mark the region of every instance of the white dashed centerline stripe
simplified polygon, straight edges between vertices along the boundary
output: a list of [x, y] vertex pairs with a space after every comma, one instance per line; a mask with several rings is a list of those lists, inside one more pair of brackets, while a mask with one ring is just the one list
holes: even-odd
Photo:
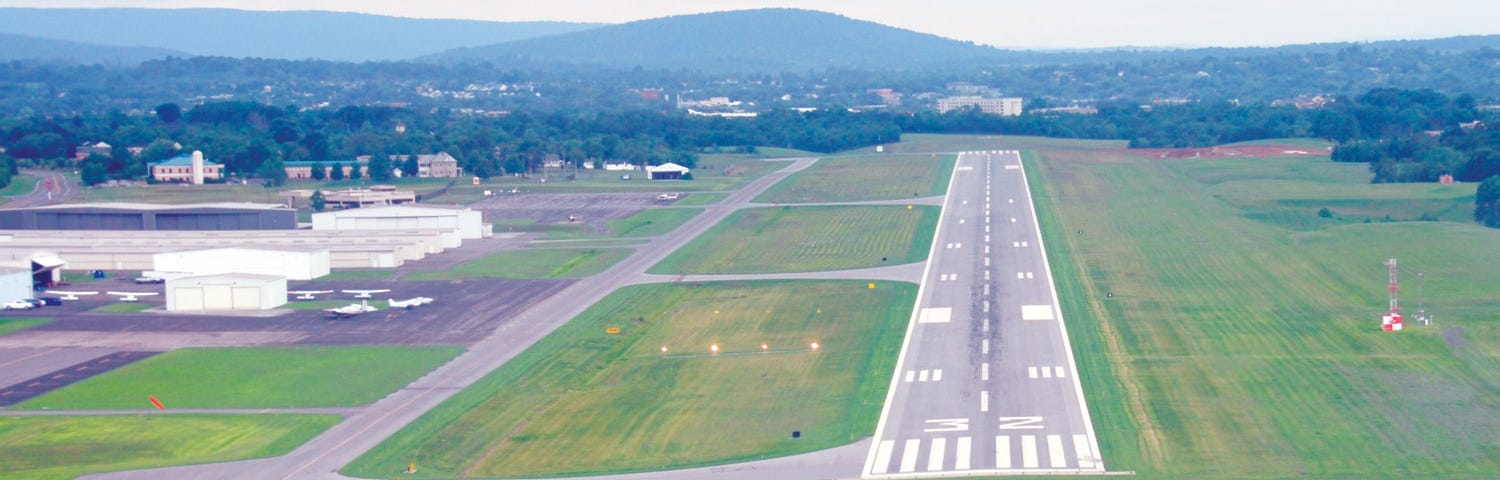
[[927, 471], [938, 471], [942, 470], [945, 456], [946, 442], [946, 438], [936, 438], [931, 441], [931, 445], [927, 467]]
[[984, 413], [989, 411], [989, 391], [982, 391], [980, 399], [980, 412]]
[[988, 355], [989, 351], [989, 339], [983, 339], [982, 342], [982, 353], [986, 355]]
[[981, 380], [985, 381], [989, 380], [989, 364], [984, 362], [981, 366]]
[[904, 473], [909, 473], [915, 471], [916, 467], [918, 453], [918, 449], [920, 445], [920, 439], [906, 439], [903, 449], [901, 461], [899, 467], [899, 472]]

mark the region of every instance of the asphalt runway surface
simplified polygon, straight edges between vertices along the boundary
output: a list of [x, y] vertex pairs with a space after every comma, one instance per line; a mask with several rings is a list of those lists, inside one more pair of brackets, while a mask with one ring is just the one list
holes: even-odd
[[38, 377], [19, 382], [8, 387], [0, 388], [0, 407], [7, 407], [98, 374], [106, 372], [155, 355], [160, 352], [123, 351], [106, 354]]
[[1077, 474], [1105, 472], [1071, 352], [1018, 152], [962, 153], [956, 165], [914, 313], [862, 476], [871, 479], [1034, 474]]

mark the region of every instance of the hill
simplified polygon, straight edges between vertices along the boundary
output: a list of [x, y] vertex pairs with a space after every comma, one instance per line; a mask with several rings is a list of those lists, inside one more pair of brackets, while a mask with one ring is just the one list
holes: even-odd
[[23, 60], [43, 60], [82, 64], [137, 64], [146, 60], [165, 58], [169, 56], [184, 56], [183, 52], [165, 49], [142, 47], [117, 47], [35, 37], [0, 33], [0, 61]]
[[314, 59], [340, 61], [383, 61], [407, 59], [464, 46], [483, 45], [595, 28], [597, 24], [554, 22], [488, 22], [484, 21], [413, 19], [352, 13], [313, 11], [269, 12], [225, 9], [142, 9], [120, 8], [76, 9], [0, 8], [0, 33], [123, 47], [144, 47], [178, 50], [191, 55], [288, 59]]
[[759, 9], [663, 17], [553, 36], [508, 42], [490, 46], [455, 49], [425, 59], [443, 61], [482, 60], [512, 63], [550, 63], [589, 66], [699, 69], [707, 71], [786, 71], [816, 68], [895, 69], [932, 67], [998, 58], [1000, 50], [824, 12], [792, 9]]

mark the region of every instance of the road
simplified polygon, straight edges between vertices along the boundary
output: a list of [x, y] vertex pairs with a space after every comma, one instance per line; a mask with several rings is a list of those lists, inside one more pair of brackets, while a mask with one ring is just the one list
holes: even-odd
[[31, 207], [48, 205], [59, 203], [66, 198], [77, 194], [76, 185], [70, 182], [64, 174], [51, 170], [29, 170], [22, 170], [23, 174], [35, 176], [39, 179], [31, 192], [13, 198], [3, 206], [9, 208]]
[[962, 153], [957, 162], [911, 321], [875, 437], [861, 475], [870, 479], [1032, 474], [1104, 473], [1104, 468], [1071, 351], [1018, 151]]
[[790, 165], [749, 183], [668, 234], [658, 238], [618, 264], [586, 281], [576, 282], [557, 294], [537, 303], [474, 344], [463, 354], [427, 375], [363, 409], [286, 455], [265, 459], [97, 474], [80, 477], [90, 479], [128, 479], [193, 478], [238, 479], [326, 479], [343, 478], [337, 471], [431, 409], [499, 367], [616, 289], [633, 283], [649, 268], [735, 211], [750, 204], [750, 200], [786, 177], [814, 164], [815, 158], [792, 159]]

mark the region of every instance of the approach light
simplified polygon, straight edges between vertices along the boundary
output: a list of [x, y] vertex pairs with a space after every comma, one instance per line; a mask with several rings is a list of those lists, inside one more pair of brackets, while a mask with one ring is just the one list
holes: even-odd
[[668, 352], [668, 347], [666, 346], [662, 346], [660, 349], [661, 353], [663, 354], [667, 354]]
[[769, 347], [768, 344], [762, 343], [760, 346], [760, 347], [763, 353], [764, 352], [768, 351]]
[[716, 344], [711, 344], [710, 349], [711, 353], [717, 354], [719, 350], [719, 346]]
[[815, 341], [810, 344], [810, 346], [813, 351], [817, 351], [820, 347], [819, 343]]

